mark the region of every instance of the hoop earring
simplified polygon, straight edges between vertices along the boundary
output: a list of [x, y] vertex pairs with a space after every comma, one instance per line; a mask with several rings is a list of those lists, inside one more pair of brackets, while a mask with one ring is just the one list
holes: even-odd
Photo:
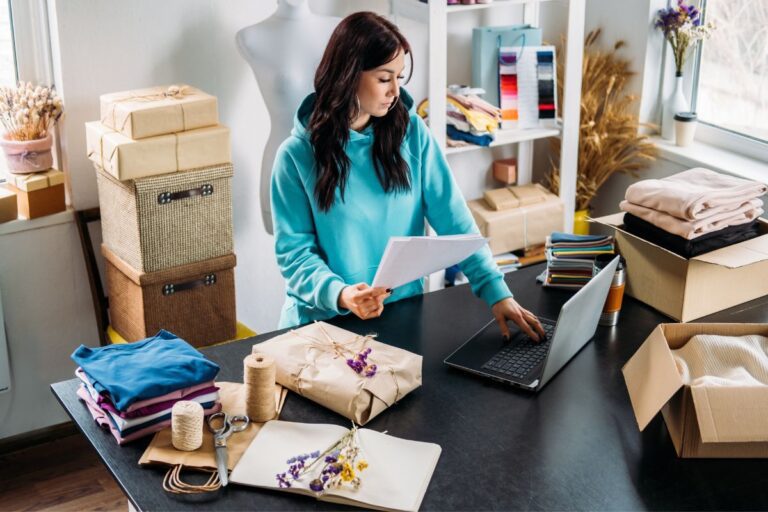
[[399, 99], [399, 95], [395, 97], [395, 98], [391, 105], [389, 107], [387, 111], [388, 112], [392, 110], [396, 105], [397, 104]]
[[355, 96], [356, 102], [356, 109], [354, 114], [351, 119], [354, 121], [360, 116], [361, 108], [359, 97], [357, 95]]

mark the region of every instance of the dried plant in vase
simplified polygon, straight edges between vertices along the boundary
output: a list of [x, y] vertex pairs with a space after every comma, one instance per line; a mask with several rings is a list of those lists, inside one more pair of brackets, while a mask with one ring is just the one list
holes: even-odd
[[63, 111], [61, 100], [52, 87], [34, 85], [29, 82], [21, 82], [15, 87], [0, 87], [0, 122], [4, 130], [0, 142], [5, 152], [9, 170], [13, 173], [22, 174], [48, 170], [52, 165], [52, 156], [51, 152], [52, 142], [51, 129], [61, 116]]
[[[589, 33], [585, 39], [580, 116], [580, 126], [576, 194], [576, 210], [587, 210], [600, 187], [616, 172], [628, 173], [637, 176], [637, 171], [646, 168], [657, 155], [657, 150], [647, 137], [638, 133], [639, 123], [636, 115], [629, 108], [637, 98], [624, 92], [626, 85], [632, 74], [629, 61], [618, 56], [618, 52], [624, 45], [623, 41], [617, 42], [611, 51], [606, 52], [594, 48], [601, 31], [598, 29]], [[551, 143], [553, 152], [550, 171], [545, 179], [545, 184], [553, 193], [558, 193], [560, 181], [559, 168], [561, 146], [560, 139], [554, 138]], [[563, 60], [564, 52], [558, 52], [557, 70], [560, 75], [564, 69]], [[557, 80], [558, 101], [563, 100], [562, 75]]]

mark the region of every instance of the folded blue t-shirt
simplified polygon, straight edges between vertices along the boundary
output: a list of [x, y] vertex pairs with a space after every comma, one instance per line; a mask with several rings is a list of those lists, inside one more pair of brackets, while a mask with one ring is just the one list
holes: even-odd
[[157, 397], [180, 389], [189, 387], [213, 380], [219, 372], [219, 366], [207, 358], [188, 343], [169, 332], [162, 330], [155, 336], [133, 343], [117, 344], [96, 348], [90, 348], [82, 345], [74, 351], [71, 357], [87, 374], [95, 389], [100, 393], [108, 393], [117, 409], [123, 411], [134, 402]]

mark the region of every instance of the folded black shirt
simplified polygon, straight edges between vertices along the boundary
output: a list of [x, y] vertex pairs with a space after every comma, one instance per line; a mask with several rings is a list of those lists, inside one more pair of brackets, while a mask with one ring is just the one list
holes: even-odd
[[694, 239], [690, 240], [668, 232], [640, 218], [629, 213], [624, 214], [624, 228], [628, 232], [686, 258], [691, 258], [695, 256], [754, 238], [759, 235], [759, 227], [757, 219], [750, 223], [734, 226], [729, 226], [720, 230], [706, 233]]

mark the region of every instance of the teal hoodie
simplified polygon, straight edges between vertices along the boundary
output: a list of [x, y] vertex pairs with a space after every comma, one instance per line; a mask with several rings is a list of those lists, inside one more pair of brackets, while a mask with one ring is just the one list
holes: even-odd
[[[271, 199], [277, 261], [286, 282], [287, 298], [282, 311], [279, 327], [285, 328], [348, 313], [338, 306], [338, 297], [344, 287], [361, 282], [371, 284], [390, 236], [424, 236], [425, 218], [439, 235], [478, 233], [476, 225], [443, 155], [422, 119], [415, 113], [411, 96], [401, 88], [400, 99], [409, 110], [410, 122], [402, 146], [402, 154], [409, 167], [411, 175], [411, 191], [386, 193], [378, 180], [372, 158], [373, 131], [371, 124], [361, 132], [351, 130], [346, 150], [350, 163], [344, 203], [337, 188], [334, 205], [326, 212], [322, 212], [314, 197], [316, 179], [315, 162], [307, 128], [309, 118], [314, 106], [315, 94], [309, 95], [302, 103], [296, 115], [291, 136], [283, 142], [276, 154], [271, 183]], [[460, 263], [460, 268], [468, 278], [473, 292], [490, 305], [512, 295], [486, 246]], [[386, 303], [423, 293], [423, 280], [417, 280], [394, 289]]]

